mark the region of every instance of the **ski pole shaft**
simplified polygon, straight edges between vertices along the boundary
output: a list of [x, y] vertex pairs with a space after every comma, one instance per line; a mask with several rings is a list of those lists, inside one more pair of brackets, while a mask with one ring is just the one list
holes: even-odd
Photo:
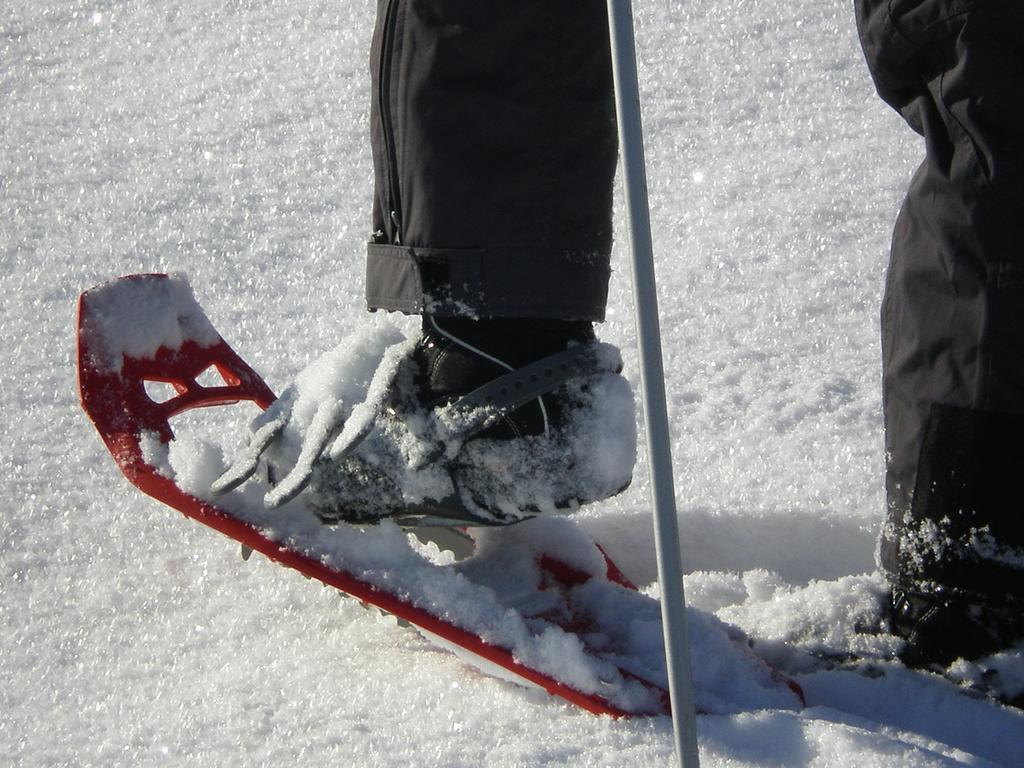
[[667, 412], [642, 129], [631, 0], [607, 0], [608, 7], [620, 147], [632, 257], [633, 286], [648, 455], [654, 504], [655, 540], [676, 755], [682, 768], [699, 768], [699, 759], [686, 613]]

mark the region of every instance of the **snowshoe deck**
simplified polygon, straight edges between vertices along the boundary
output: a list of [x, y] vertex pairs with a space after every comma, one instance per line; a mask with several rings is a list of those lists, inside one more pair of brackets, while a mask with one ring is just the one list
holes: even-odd
[[[123, 474], [143, 492], [265, 556], [391, 614], [485, 671], [543, 690], [594, 713], [621, 716], [667, 714], [668, 705], [657, 601], [635, 590], [601, 550], [577, 527], [565, 519], [540, 520], [476, 534], [476, 553], [462, 562], [439, 566], [411, 547], [406, 534], [392, 522], [366, 528], [322, 526], [298, 499], [276, 510], [265, 509], [258, 494], [239, 489], [214, 500], [208, 485], [182, 471], [176, 452], [184, 451], [185, 441], [175, 437], [169, 419], [187, 410], [248, 400], [265, 409], [274, 399], [274, 393], [213, 329], [183, 278], [136, 274], [87, 291], [79, 298], [78, 359], [81, 402]], [[799, 706], [798, 691], [749, 653], [740, 653], [735, 663], [754, 678], [754, 698], [738, 706]], [[185, 464], [224, 461], [218, 452], [199, 444]], [[161, 382], [173, 388], [174, 397], [159, 403], [147, 393], [147, 382]], [[221, 381], [209, 386], [204, 372], [213, 369]]]

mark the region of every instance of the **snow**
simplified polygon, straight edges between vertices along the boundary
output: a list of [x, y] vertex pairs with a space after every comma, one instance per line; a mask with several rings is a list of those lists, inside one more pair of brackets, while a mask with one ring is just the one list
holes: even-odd
[[[300, 484], [313, 471], [313, 462], [321, 455], [334, 455], [333, 446], [352, 439], [371, 425], [378, 411], [371, 403], [379, 403], [390, 379], [385, 375], [385, 382], [377, 382], [377, 371], [389, 372], [383, 361], [393, 348], [406, 346], [405, 337], [392, 328], [372, 326], [349, 336], [338, 346], [301, 371], [295, 382], [269, 410], [254, 421], [257, 428], [274, 422], [279, 439], [275, 443], [275, 459], [289, 470], [267, 497], [268, 503], [277, 505], [300, 490]], [[392, 353], [391, 357], [401, 359]]]
[[[393, 623], [265, 561], [241, 561], [230, 543], [133, 492], [117, 472], [77, 405], [73, 357], [74, 302], [80, 291], [122, 273], [186, 272], [217, 327], [277, 390], [348, 333], [368, 323], [360, 295], [370, 193], [367, 52], [373, 13], [362, 5], [327, 2], [9, 0], [0, 7], [0, 291], [4, 342], [0, 351], [0, 475], [9, 502], [0, 520], [1, 762], [18, 765], [479, 765], [666, 765], [672, 748], [667, 720], [605, 720], [478, 673]], [[680, 523], [691, 601], [773, 644], [784, 638], [841, 651], [853, 642], [852, 624], [877, 588], [872, 547], [883, 509], [877, 314], [892, 220], [922, 146], [872, 92], [845, 3], [639, 2], [636, 11]], [[945, 681], [890, 670], [879, 679], [824, 671], [801, 677], [813, 705], [801, 713], [773, 710], [701, 717], [699, 728], [705, 766], [871, 766], [1021, 765], [1022, 715], [956, 694]], [[638, 584], [654, 583], [648, 488], [642, 464], [627, 493], [577, 517]], [[622, 347], [628, 375], [637, 372], [625, 246], [620, 236], [603, 339]], [[254, 413], [240, 408], [237, 419], [208, 427], [217, 436], [240, 434]], [[1019, 676], [1019, 653], [1002, 661]]]
[[205, 346], [217, 343], [219, 336], [196, 301], [186, 276], [176, 275], [167, 280], [150, 280], [140, 284], [129, 281], [114, 281], [97, 289], [94, 295], [96, 309], [87, 313], [88, 322], [97, 326], [89, 331], [97, 343], [93, 353], [98, 359], [92, 361], [98, 370], [120, 371], [124, 356], [143, 358], [152, 357], [162, 345], [175, 350], [187, 339]]

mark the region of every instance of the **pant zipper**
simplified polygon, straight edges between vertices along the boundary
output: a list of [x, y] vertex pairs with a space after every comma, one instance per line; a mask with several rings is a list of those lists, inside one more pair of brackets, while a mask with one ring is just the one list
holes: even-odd
[[397, 156], [390, 104], [390, 87], [395, 30], [397, 19], [397, 0], [388, 0], [385, 12], [384, 27], [381, 44], [381, 58], [379, 68], [379, 89], [378, 98], [381, 124], [384, 140], [386, 175], [388, 181], [387, 200], [389, 209], [388, 214], [393, 231], [390, 239], [393, 244], [401, 244], [402, 232], [401, 202], [397, 166]]

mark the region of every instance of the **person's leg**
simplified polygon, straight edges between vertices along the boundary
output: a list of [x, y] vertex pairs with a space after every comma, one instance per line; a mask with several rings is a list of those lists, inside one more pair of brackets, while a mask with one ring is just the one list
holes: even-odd
[[[372, 238], [368, 246], [366, 288], [368, 308], [423, 315], [420, 336], [373, 350], [389, 333], [356, 338], [316, 362], [255, 426], [254, 446], [218, 483], [226, 491], [252, 475], [262, 454], [273, 488], [264, 499], [276, 506], [305, 493], [305, 504], [326, 523], [366, 523], [389, 517], [456, 524], [511, 524], [542, 513], [562, 513], [620, 492], [630, 481], [636, 450], [634, 400], [616, 348], [596, 341], [592, 324], [603, 319], [608, 290], [616, 135], [608, 24], [604, 0], [380, 0], [371, 56], [372, 88], [371, 134], [375, 176]], [[376, 354], [379, 366], [371, 378], [345, 379]], [[362, 390], [362, 403], [346, 402]]]
[[1024, 143], [1024, 6], [1015, 0], [958, 1], [950, 0], [858, 1], [861, 39], [880, 94], [926, 139], [926, 158], [914, 176], [896, 225], [882, 314], [888, 517], [881, 544], [881, 559], [894, 587], [894, 628], [909, 640], [904, 658], [911, 663], [947, 663], [959, 656], [972, 657], [1003, 648], [1021, 636], [1021, 601], [1024, 596], [1024, 501], [1017, 479], [1024, 465]]
[[[533, 360], [594, 339], [592, 322], [604, 319], [612, 235], [612, 197], [617, 145], [607, 12], [604, 0], [380, 0], [372, 52], [372, 142], [375, 173], [374, 234], [368, 246], [366, 291], [369, 308], [419, 313], [424, 316], [419, 385], [423, 401], [431, 405], [455, 398]], [[491, 434], [509, 437], [541, 433], [548, 419], [558, 420], [557, 397], [527, 403]]]
[[379, 0], [377, 25], [372, 51], [373, 100], [371, 116], [375, 173], [374, 234], [368, 248], [366, 293], [370, 308], [443, 316], [544, 318], [593, 321], [603, 320], [610, 269], [612, 188], [616, 159], [616, 128], [605, 0]]
[[608, 27], [604, 0], [380, 0], [371, 58], [373, 93], [371, 129], [375, 175], [373, 235], [368, 247], [366, 293], [369, 308], [423, 315], [422, 334], [398, 364], [372, 431], [364, 430], [332, 460], [318, 462], [310, 477], [311, 505], [326, 523], [419, 515], [500, 525], [606, 498], [628, 485], [635, 457], [635, 427], [632, 395], [616, 351], [595, 341], [593, 322], [603, 320], [608, 289], [616, 134]]

